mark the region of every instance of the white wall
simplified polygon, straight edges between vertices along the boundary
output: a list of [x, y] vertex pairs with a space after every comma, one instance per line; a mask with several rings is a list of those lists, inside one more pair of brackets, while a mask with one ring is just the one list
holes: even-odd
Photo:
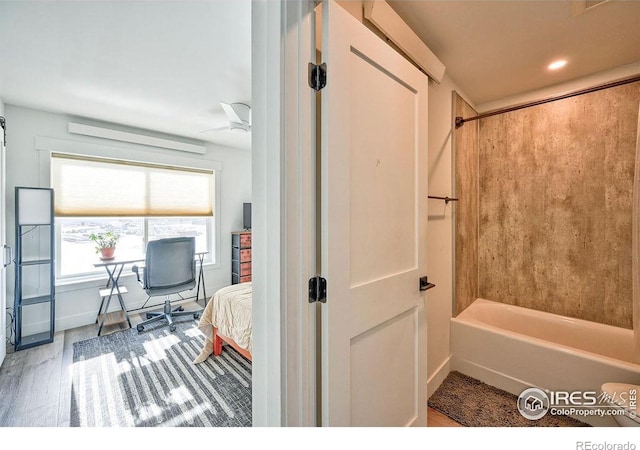
[[[10, 131], [7, 137], [7, 166], [6, 189], [7, 217], [7, 238], [9, 245], [15, 246], [15, 217], [14, 186], [29, 186], [48, 187], [49, 180], [47, 172], [49, 153], [35, 148], [36, 137], [47, 137], [79, 143], [94, 144], [108, 149], [125, 150], [135, 159], [141, 157], [150, 162], [172, 162], [183, 165], [188, 164], [194, 167], [213, 161], [221, 163], [222, 170], [215, 175], [220, 176], [220, 203], [216, 205], [216, 212], [220, 217], [219, 265], [205, 266], [206, 291], [208, 298], [218, 289], [231, 283], [231, 232], [242, 228], [242, 202], [251, 202], [251, 155], [250, 151], [207, 144], [206, 155], [199, 155], [71, 134], [66, 130], [70, 121], [134, 132], [138, 130], [117, 125], [100, 123], [86, 119], [6, 104], [6, 115]], [[56, 331], [94, 323], [100, 302], [97, 290], [106, 283], [106, 271], [102, 279], [73, 284], [56, 286]], [[123, 272], [123, 282], [130, 292], [124, 297], [127, 303], [135, 304], [147, 298], [132, 274]], [[46, 329], [46, 310], [23, 319], [24, 335]], [[195, 143], [191, 140], [178, 138], [138, 129], [143, 134]], [[13, 281], [8, 282], [7, 304], [13, 305]], [[8, 280], [13, 280], [14, 274], [13, 269], [6, 274]], [[86, 154], [92, 154], [92, 148], [88, 145]]]
[[[428, 395], [432, 394], [449, 372], [450, 346], [450, 320], [452, 316], [454, 289], [453, 283], [454, 263], [454, 222], [456, 203], [451, 201], [447, 206], [442, 200], [429, 200], [427, 266], [429, 280], [437, 286], [427, 292], [428, 348]], [[452, 94], [454, 90], [463, 95], [455, 82], [446, 73], [440, 85], [429, 80], [429, 117], [428, 122], [429, 144], [429, 185], [428, 189], [429, 195], [454, 197], [453, 158], [453, 141]]]

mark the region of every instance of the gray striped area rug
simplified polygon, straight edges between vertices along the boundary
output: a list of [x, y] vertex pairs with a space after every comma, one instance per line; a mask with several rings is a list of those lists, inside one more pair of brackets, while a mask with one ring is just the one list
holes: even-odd
[[234, 427], [251, 426], [251, 364], [227, 345], [219, 358], [212, 356], [196, 366], [192, 362], [204, 345], [204, 337], [198, 330], [194, 321], [176, 322], [177, 330], [171, 334], [165, 324], [138, 333], [135, 328], [79, 342], [73, 344], [72, 387], [70, 425], [78, 427]]

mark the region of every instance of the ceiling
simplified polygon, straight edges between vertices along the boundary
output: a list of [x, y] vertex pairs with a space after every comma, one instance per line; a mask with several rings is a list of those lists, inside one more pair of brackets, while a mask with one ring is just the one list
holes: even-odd
[[212, 1], [126, 1], [0, 1], [0, 98], [6, 103], [81, 116], [249, 150], [251, 142], [250, 133], [244, 134], [222, 131], [202, 133], [202, 130], [229, 125], [219, 102], [241, 102], [251, 104], [251, 0], [216, 0]]
[[[251, 134], [239, 134], [229, 131], [201, 132], [229, 124], [219, 102], [251, 102], [251, 0], [167, 1], [0, 1], [0, 97], [6, 103], [81, 116], [244, 149], [250, 149]], [[448, 74], [476, 106], [489, 102], [613, 68], [640, 61], [640, 1], [606, 1], [576, 15], [574, 8], [585, 1], [454, 1], [407, 1], [391, 0], [390, 4], [446, 65]], [[567, 67], [551, 73], [545, 66], [559, 58], [567, 58]]]
[[[526, 1], [393, 1], [388, 3], [420, 37], [446, 66], [446, 71], [470, 100], [477, 105], [530, 91], [640, 61], [640, 1]], [[547, 69], [548, 64], [559, 59], [566, 59], [568, 63], [564, 68], [553, 72]]]

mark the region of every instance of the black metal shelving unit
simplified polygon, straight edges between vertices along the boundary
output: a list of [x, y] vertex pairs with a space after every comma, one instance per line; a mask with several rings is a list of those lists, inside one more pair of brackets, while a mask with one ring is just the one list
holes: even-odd
[[[53, 342], [55, 321], [55, 242], [53, 196], [53, 188], [15, 187], [16, 244], [14, 306], [16, 339], [15, 344], [15, 351]], [[37, 320], [47, 316], [46, 308], [48, 308], [48, 330], [23, 336], [23, 321], [25, 316], [33, 315]], [[45, 328], [40, 324], [38, 328]]]

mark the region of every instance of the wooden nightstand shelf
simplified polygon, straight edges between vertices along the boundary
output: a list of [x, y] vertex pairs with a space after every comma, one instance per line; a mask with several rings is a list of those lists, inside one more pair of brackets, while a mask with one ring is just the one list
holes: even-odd
[[251, 281], [252, 270], [251, 270], [252, 248], [252, 235], [250, 231], [239, 231], [237, 232], [232, 232], [232, 278], [231, 283], [236, 284]]
[[105, 314], [99, 314], [97, 318], [97, 322], [101, 324], [104, 327], [108, 327], [117, 324], [127, 322], [127, 318], [124, 311], [115, 311]]

